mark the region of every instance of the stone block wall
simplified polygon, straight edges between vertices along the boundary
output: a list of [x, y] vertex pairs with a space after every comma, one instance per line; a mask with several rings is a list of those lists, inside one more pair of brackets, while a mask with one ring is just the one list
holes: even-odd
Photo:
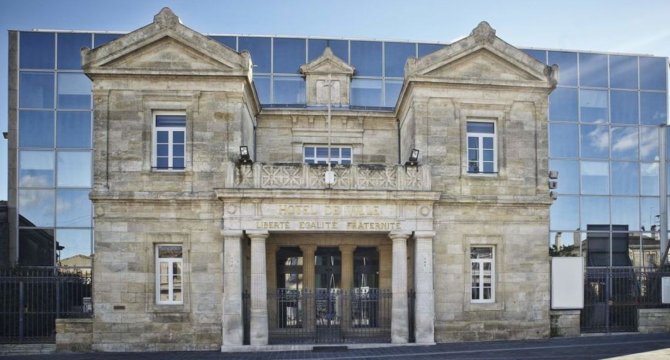
[[670, 332], [670, 308], [651, 308], [647, 309], [638, 309], [638, 331], [641, 333], [665, 333]]
[[581, 310], [550, 310], [551, 330], [551, 337], [574, 337], [580, 335], [580, 318]]
[[93, 328], [93, 319], [56, 319], [56, 352], [87, 352], [92, 350]]

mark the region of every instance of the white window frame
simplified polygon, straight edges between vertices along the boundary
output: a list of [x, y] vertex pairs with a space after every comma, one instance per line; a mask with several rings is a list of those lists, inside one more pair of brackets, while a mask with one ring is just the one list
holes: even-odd
[[[466, 139], [465, 143], [466, 149], [466, 158], [467, 174], [498, 174], [497, 147], [497, 127], [495, 121], [475, 120], [469, 120], [466, 122]], [[485, 172], [481, 170], [484, 169], [484, 138], [491, 138], [493, 141], [493, 172]], [[469, 140], [472, 136], [478, 139], [478, 147], [477, 149], [478, 153], [477, 164], [479, 171], [476, 172], [470, 171], [470, 151]], [[471, 123], [484, 123], [493, 125], [493, 133], [489, 133], [471, 132], [467, 130], [467, 126]]]
[[[317, 156], [317, 148], [328, 148], [328, 145], [303, 145], [303, 163], [312, 164], [316, 164], [327, 165], [328, 157], [323, 157]], [[332, 146], [332, 144], [330, 148], [332, 154], [332, 149], [338, 149], [338, 156], [331, 156], [330, 160], [332, 165], [342, 165], [344, 160], [349, 162], [344, 165], [349, 165], [353, 163], [353, 150], [351, 146]], [[309, 157], [305, 154], [308, 148], [314, 148], [314, 156]], [[342, 149], [349, 149], [350, 158], [342, 157]]]
[[[183, 253], [184, 249], [182, 244], [155, 244], [155, 262], [156, 266], [155, 273], [155, 294], [156, 304], [161, 305], [182, 305], [184, 302], [184, 274]], [[181, 300], [174, 300], [174, 290], [175, 290], [173, 266], [176, 263], [180, 264], [181, 272]], [[168, 296], [169, 300], [165, 301], [161, 301], [161, 264], [167, 264], [168, 290]], [[159, 251], [160, 247], [181, 247], [182, 252], [181, 258], [173, 257], [163, 258], [159, 257]]]
[[[183, 112], [167, 111], [153, 112], [152, 125], [152, 169], [155, 171], [168, 171], [183, 172], [186, 167], [186, 141], [187, 143], [186, 134], [187, 136], [186, 127], [186, 114]], [[184, 163], [184, 168], [173, 168], [174, 162], [173, 145], [174, 133], [178, 131], [183, 131], [184, 135], [184, 153], [183, 157]], [[168, 168], [158, 168], [158, 130], [168, 132]], [[162, 127], [157, 127], [157, 117], [162, 115], [179, 116], [184, 117], [185, 122], [184, 126]]]
[[[496, 283], [495, 261], [496, 257], [495, 246], [485, 245], [473, 245], [470, 249], [470, 299], [471, 303], [495, 303]], [[491, 291], [491, 299], [484, 299], [484, 263], [490, 263]], [[486, 248], [490, 249], [492, 255], [490, 259], [473, 259], [471, 254], [472, 248]], [[474, 288], [473, 278], [475, 274], [473, 272], [473, 266], [474, 262], [478, 264], [479, 273], [478, 280], [479, 297], [475, 300], [472, 296], [472, 288]]]

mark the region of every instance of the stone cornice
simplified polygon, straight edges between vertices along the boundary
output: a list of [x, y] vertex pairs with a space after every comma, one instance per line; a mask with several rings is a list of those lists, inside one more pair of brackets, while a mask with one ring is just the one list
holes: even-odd
[[258, 189], [215, 189], [216, 195], [220, 200], [247, 199], [300, 199], [305, 200], [309, 199], [316, 200], [347, 200], [351, 201], [364, 200], [389, 201], [390, 202], [400, 201], [423, 202], [434, 202], [439, 199], [441, 193], [432, 191], [378, 191], [372, 190], [368, 191], [356, 190], [312, 190]]

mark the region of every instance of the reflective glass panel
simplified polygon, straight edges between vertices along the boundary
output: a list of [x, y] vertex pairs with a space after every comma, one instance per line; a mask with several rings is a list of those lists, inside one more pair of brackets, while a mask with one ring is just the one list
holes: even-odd
[[59, 189], [57, 192], [57, 205], [56, 224], [60, 227], [91, 227], [91, 202], [88, 196], [90, 190], [75, 190]]
[[640, 163], [641, 185], [641, 195], [659, 195], [659, 162], [653, 163]]
[[94, 47], [98, 47], [112, 41], [117, 39], [123, 35], [121, 34], [94, 34]]
[[19, 189], [19, 226], [24, 227], [50, 227], [54, 225], [55, 194], [53, 190], [35, 190]]
[[608, 158], [609, 154], [609, 130], [608, 126], [592, 125], [581, 125], [581, 156], [587, 158]]
[[550, 124], [549, 132], [550, 140], [550, 157], [578, 157], [578, 140], [579, 138], [577, 125], [565, 124]]
[[53, 69], [55, 64], [55, 37], [53, 33], [37, 32], [20, 32], [20, 67], [24, 69]]
[[548, 64], [558, 64], [560, 69], [559, 84], [564, 85], [577, 86], [577, 53], [570, 52], [566, 52], [548, 51]]
[[19, 264], [23, 266], [54, 266], [55, 251], [54, 240], [54, 233], [53, 229], [19, 229]]
[[616, 162], [611, 162], [612, 172], [612, 194], [617, 195], [639, 195], [639, 170], [637, 162]]
[[640, 201], [640, 213], [641, 231], [650, 230], [652, 226], [659, 226], [659, 218], [660, 214], [659, 207], [659, 197], [642, 197]]
[[20, 79], [19, 104], [21, 108], [29, 108], [50, 109], [54, 108], [54, 77], [53, 73], [21, 72]]
[[613, 123], [638, 124], [638, 93], [633, 91], [622, 91], [612, 90], [610, 93], [611, 121]]
[[582, 183], [581, 192], [584, 194], [602, 194], [604, 195], [609, 194], [609, 166], [608, 162], [582, 161], [581, 164], [581, 171]]
[[612, 224], [617, 225], [628, 225], [629, 230], [639, 230], [639, 199], [636, 197], [611, 197], [611, 210]]
[[579, 228], [579, 196], [560, 195], [553, 203], [550, 208], [550, 213], [551, 229], [560, 230], [574, 230]]
[[356, 70], [356, 76], [382, 76], [382, 46], [381, 42], [373, 41], [350, 41], [351, 60], [351, 64]]
[[[90, 256], [92, 252], [91, 241], [91, 229], [57, 229], [56, 233], [58, 244], [64, 248], [60, 252], [60, 260], [62, 261], [78, 255]], [[68, 265], [68, 261], [66, 261], [60, 265]]]
[[600, 54], [580, 53], [579, 58], [580, 86], [600, 87], [608, 87], [608, 82], [607, 55]]
[[638, 160], [638, 147], [639, 139], [637, 127], [627, 127], [611, 126], [611, 155], [612, 159], [623, 160]]
[[415, 43], [408, 43], [386, 42], [384, 44], [384, 52], [385, 56], [384, 60], [385, 74], [386, 77], [404, 77], [404, 67], [406, 62], [409, 57], [416, 57], [416, 47]]
[[57, 116], [56, 134], [57, 136], [57, 147], [62, 148], [91, 148], [91, 113], [87, 111], [58, 111]]
[[58, 69], [74, 69], [78, 70], [81, 69], [81, 55], [80, 51], [82, 47], [91, 48], [92, 46], [92, 38], [90, 33], [58, 33], [57, 36], [57, 65]]
[[580, 179], [579, 170], [579, 162], [575, 160], [550, 160], [550, 169], [555, 170], [559, 172], [559, 177], [557, 183], [558, 184], [557, 191], [562, 194], [568, 193], [573, 194], [578, 194], [579, 192]]
[[640, 156], [641, 160], [654, 161], [659, 161], [659, 155], [658, 148], [659, 144], [658, 131], [659, 131], [657, 127], [642, 126], [638, 129], [640, 129]]
[[270, 96], [271, 80], [269, 76], [254, 76], [254, 80], [253, 80], [259, 99], [262, 104], [267, 104], [271, 103]]
[[549, 95], [549, 119], [552, 121], [570, 121], [577, 122], [578, 118], [578, 94], [577, 89], [571, 88], [564, 88], [558, 87]]
[[271, 73], [271, 39], [264, 37], [239, 37], [238, 42], [239, 52], [246, 50], [250, 53], [253, 65], [254, 65], [254, 72], [267, 73]]
[[306, 63], [306, 44], [304, 39], [274, 38], [273, 56], [274, 60], [273, 71], [275, 73], [291, 73], [300, 74], [300, 66]]
[[308, 53], [309, 57], [308, 62], [310, 62], [322, 55], [326, 47], [329, 46], [333, 52], [333, 54], [342, 60], [347, 63], [349, 62], [348, 49], [348, 41], [344, 40], [311, 39], [308, 39]]
[[581, 216], [582, 228], [585, 228], [590, 225], [598, 224], [596, 225], [608, 224], [610, 223], [609, 208], [609, 197], [583, 196], [581, 198]]
[[385, 83], [385, 102], [384, 106], [391, 107], [395, 106], [399, 96], [402, 86], [402, 81], [386, 80]]
[[54, 183], [54, 155], [53, 151], [29, 151], [21, 150], [20, 155], [19, 186], [24, 187], [53, 187]]
[[53, 148], [54, 144], [54, 113], [51, 111], [19, 111], [19, 147]]
[[274, 99], [273, 103], [278, 104], [305, 104], [305, 80], [301, 77], [274, 77], [274, 90], [273, 88]]
[[580, 90], [580, 114], [582, 122], [604, 123], [608, 122], [608, 92], [605, 90]]
[[667, 93], [660, 93], [640, 92], [640, 110], [641, 122], [642, 124], [655, 125], [665, 124], [667, 119]]
[[610, 55], [610, 88], [633, 89], [638, 89], [638, 84], [637, 57], [631, 56], [626, 56]]
[[233, 50], [236, 50], [237, 46], [237, 40], [235, 36], [211, 36], [212, 39], [224, 45]]
[[57, 167], [58, 171], [57, 180], [57, 185], [60, 187], [91, 187], [91, 152], [89, 151], [84, 152], [64, 151], [59, 151], [57, 155]]
[[361, 79], [353, 79], [351, 82], [351, 105], [368, 106], [381, 106], [381, 80]]
[[546, 51], [544, 50], [524, 49], [521, 50], [545, 65], [547, 60], [546, 55]]
[[63, 109], [91, 109], [91, 98], [92, 82], [83, 73], [58, 73], [58, 108]]
[[419, 43], [418, 46], [418, 57], [422, 57], [445, 47], [447, 45], [441, 44], [433, 44]]
[[668, 65], [666, 58], [650, 57], [639, 57], [640, 88], [644, 90], [666, 90], [667, 80], [667, 76], [666, 72]]

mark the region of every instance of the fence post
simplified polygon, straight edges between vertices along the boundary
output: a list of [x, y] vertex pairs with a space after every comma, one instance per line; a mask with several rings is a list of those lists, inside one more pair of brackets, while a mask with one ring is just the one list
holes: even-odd
[[19, 309], [19, 342], [23, 342], [24, 332], [24, 319], [25, 305], [24, 286], [24, 282], [20, 280], [19, 285], [19, 303], [18, 301]]

